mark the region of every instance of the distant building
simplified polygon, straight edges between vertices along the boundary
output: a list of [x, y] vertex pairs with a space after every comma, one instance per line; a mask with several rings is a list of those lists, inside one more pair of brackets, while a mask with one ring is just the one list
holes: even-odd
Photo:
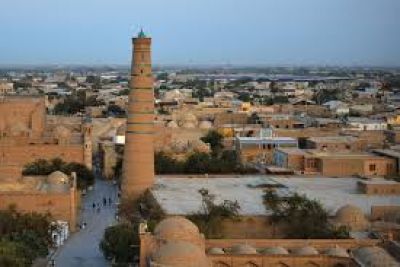
[[21, 178], [16, 182], [2, 183], [0, 187], [0, 209], [8, 209], [11, 205], [15, 207], [17, 211], [28, 213], [36, 212], [45, 214], [50, 213], [52, 217], [61, 224], [68, 224], [67, 229], [64, 227], [63, 231], [70, 229], [72, 232], [76, 230], [78, 215], [78, 211], [80, 200], [80, 195], [77, 189], [75, 174], [68, 176], [62, 172], [56, 171], [47, 176], [29, 176]]
[[92, 139], [91, 123], [77, 117], [70, 118], [46, 116], [45, 101], [45, 97], [19, 96], [8, 96], [0, 101], [0, 180], [8, 179], [15, 180], [21, 176], [21, 171], [25, 165], [39, 159], [48, 159], [59, 158], [67, 162], [75, 162], [85, 164], [90, 170], [92, 165]]
[[284, 168], [288, 168], [303, 174], [317, 174], [329, 177], [347, 177], [356, 175], [359, 176], [376, 177], [392, 176], [397, 173], [397, 169], [396, 160], [391, 158], [378, 156], [366, 153], [341, 153], [323, 152], [311, 150], [291, 149], [281, 148], [275, 150], [273, 161], [275, 165]]
[[290, 137], [272, 137], [274, 136], [266, 137], [261, 137], [236, 137], [236, 150], [240, 158], [244, 162], [256, 162], [271, 163], [273, 153], [275, 149], [284, 147], [289, 148], [298, 148], [298, 140]]
[[354, 130], [363, 131], [373, 131], [386, 130], [388, 126], [387, 122], [386, 122], [382, 120], [374, 120], [363, 117], [349, 117], [347, 123], [350, 129]]

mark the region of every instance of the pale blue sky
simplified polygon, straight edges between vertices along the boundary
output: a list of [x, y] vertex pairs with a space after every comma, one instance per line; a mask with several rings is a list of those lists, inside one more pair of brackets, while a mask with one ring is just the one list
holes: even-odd
[[158, 64], [246, 64], [291, 65], [314, 64], [343, 65], [400, 65], [400, 0], [141, 0], [1, 0], [0, 31], [0, 64], [69, 64], [73, 63], [94, 64], [112, 63], [125, 64], [130, 63], [130, 38], [142, 26], [153, 38], [154, 62]]

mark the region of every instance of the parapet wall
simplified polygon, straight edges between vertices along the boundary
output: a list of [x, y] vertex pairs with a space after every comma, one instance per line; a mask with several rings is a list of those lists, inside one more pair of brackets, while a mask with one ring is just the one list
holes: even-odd
[[73, 191], [64, 193], [52, 193], [30, 192], [7, 191], [5, 192], [0, 192], [0, 209], [4, 210], [10, 207], [10, 205], [15, 206], [16, 210], [23, 213], [30, 213], [34, 212], [39, 213], [50, 213], [52, 217], [57, 220], [68, 221], [71, 231], [75, 231], [76, 221], [76, 212], [78, 207], [79, 199], [78, 193]]

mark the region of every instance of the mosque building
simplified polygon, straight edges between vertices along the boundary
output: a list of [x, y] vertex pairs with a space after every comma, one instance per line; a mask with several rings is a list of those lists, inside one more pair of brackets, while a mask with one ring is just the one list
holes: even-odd
[[[122, 184], [123, 197], [136, 199], [148, 189], [168, 218], [160, 222], [151, 233], [145, 222], [139, 226], [140, 248], [140, 267], [259, 267], [274, 266], [278, 267], [311, 266], [315, 267], [320, 266], [332, 267], [379, 266], [367, 264], [385, 262], [387, 266], [398, 266], [397, 261], [380, 246], [380, 239], [361, 238], [341, 239], [311, 239], [303, 240], [279, 239], [283, 236], [266, 237], [262, 231], [270, 228], [265, 220], [269, 217], [262, 200], [263, 186], [275, 187], [282, 195], [302, 189], [300, 185], [290, 179], [274, 179], [266, 177], [232, 177], [215, 178], [210, 176], [202, 177], [155, 177], [154, 170], [154, 119], [154, 96], [151, 63], [151, 40], [142, 30], [133, 41], [133, 53], [127, 123], [126, 130]], [[375, 204], [379, 207], [386, 207], [388, 198], [381, 198], [375, 203], [364, 200], [370, 196], [349, 193], [349, 188], [356, 188], [357, 183], [356, 179], [343, 180], [340, 184], [336, 179], [330, 187], [331, 179], [312, 179], [313, 186], [322, 182], [321, 190], [305, 190], [301, 193], [316, 199], [320, 198], [323, 205], [331, 207], [335, 214], [330, 214], [332, 223], [339, 226], [345, 226], [354, 231], [365, 231], [371, 226], [365, 213], [373, 209]], [[196, 212], [201, 204], [201, 198], [198, 192], [203, 189], [208, 190], [222, 201], [227, 200], [237, 201], [242, 209], [238, 212], [242, 220], [225, 226], [238, 235], [231, 239], [207, 239], [192, 222], [183, 217]], [[170, 124], [171, 128], [181, 127], [191, 128], [198, 123], [188, 114], [183, 120], [186, 125]], [[357, 202], [358, 206], [344, 205], [350, 198], [353, 202]], [[363, 210], [358, 208], [359, 204], [363, 206]]]

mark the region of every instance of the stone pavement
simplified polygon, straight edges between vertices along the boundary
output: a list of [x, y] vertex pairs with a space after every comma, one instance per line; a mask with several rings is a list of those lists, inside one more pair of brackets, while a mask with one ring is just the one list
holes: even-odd
[[[104, 258], [99, 248], [99, 244], [102, 238], [105, 228], [115, 223], [115, 216], [117, 208], [117, 186], [110, 182], [99, 179], [98, 178], [93, 188], [82, 200], [82, 207], [80, 223], [86, 222], [86, 227], [71, 235], [70, 237], [63, 246], [59, 248], [55, 255], [55, 267], [103, 267], [110, 265]], [[92, 207], [93, 203], [100, 204], [100, 209]], [[107, 198], [107, 204], [103, 207], [103, 197]], [[112, 204], [109, 206], [108, 199], [110, 196], [112, 200]]]

